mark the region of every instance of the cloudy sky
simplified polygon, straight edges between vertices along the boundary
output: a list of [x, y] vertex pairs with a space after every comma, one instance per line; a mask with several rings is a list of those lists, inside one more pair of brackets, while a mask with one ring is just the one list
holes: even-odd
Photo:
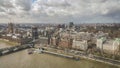
[[120, 22], [120, 0], [0, 0], [0, 23], [7, 23], [11, 20], [15, 22], [16, 23], [67, 23], [71, 21], [75, 22], [76, 23], [103, 23], [101, 22], [106, 23]]

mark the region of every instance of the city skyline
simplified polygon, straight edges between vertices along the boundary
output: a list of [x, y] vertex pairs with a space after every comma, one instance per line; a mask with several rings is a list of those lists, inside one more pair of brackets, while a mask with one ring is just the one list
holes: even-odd
[[0, 23], [8, 23], [10, 20], [15, 23], [67, 23], [71, 21], [73, 21], [75, 23], [119, 23], [120, 21], [120, 5], [119, 7], [120, 1], [118, 0], [58, 0], [60, 1], [56, 0], [0, 0]]

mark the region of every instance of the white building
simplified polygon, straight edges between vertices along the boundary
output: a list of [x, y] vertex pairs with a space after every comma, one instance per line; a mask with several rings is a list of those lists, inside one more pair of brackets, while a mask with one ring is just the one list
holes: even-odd
[[84, 32], [79, 32], [79, 34], [78, 32], [76, 36], [78, 37], [76, 37], [77, 39], [86, 40], [90, 40], [92, 37], [92, 33]]
[[107, 40], [103, 38], [99, 38], [101, 39], [97, 39], [97, 43], [95, 44], [97, 44], [97, 48], [101, 50], [106, 53], [114, 54], [115, 52], [119, 51], [120, 41], [119, 39], [111, 40]]
[[85, 40], [81, 41], [73, 40], [73, 43], [72, 48], [77, 49], [83, 50], [83, 51], [87, 50], [88, 46], [87, 41]]

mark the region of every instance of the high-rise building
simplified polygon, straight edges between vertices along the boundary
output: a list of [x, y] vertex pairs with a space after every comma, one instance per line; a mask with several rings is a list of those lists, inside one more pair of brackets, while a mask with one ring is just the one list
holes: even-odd
[[34, 39], [38, 39], [38, 28], [34, 26], [33, 28], [32, 26], [32, 38]]
[[11, 33], [15, 32], [14, 31], [14, 24], [10, 22], [9, 24], [8, 22], [8, 30], [7, 28], [8, 31], [6, 32]]
[[73, 28], [74, 24], [75, 23], [71, 22], [69, 24], [69, 28]]

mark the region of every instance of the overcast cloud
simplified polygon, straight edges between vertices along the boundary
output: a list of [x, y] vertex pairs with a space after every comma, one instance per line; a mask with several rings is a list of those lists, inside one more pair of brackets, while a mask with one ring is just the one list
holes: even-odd
[[120, 22], [120, 0], [0, 0], [0, 23], [5, 23], [9, 22], [10, 19], [16, 23], [67, 23], [71, 21], [75, 22], [76, 23], [85, 23], [83, 22], [90, 23], [102, 23], [100, 22], [107, 23]]

